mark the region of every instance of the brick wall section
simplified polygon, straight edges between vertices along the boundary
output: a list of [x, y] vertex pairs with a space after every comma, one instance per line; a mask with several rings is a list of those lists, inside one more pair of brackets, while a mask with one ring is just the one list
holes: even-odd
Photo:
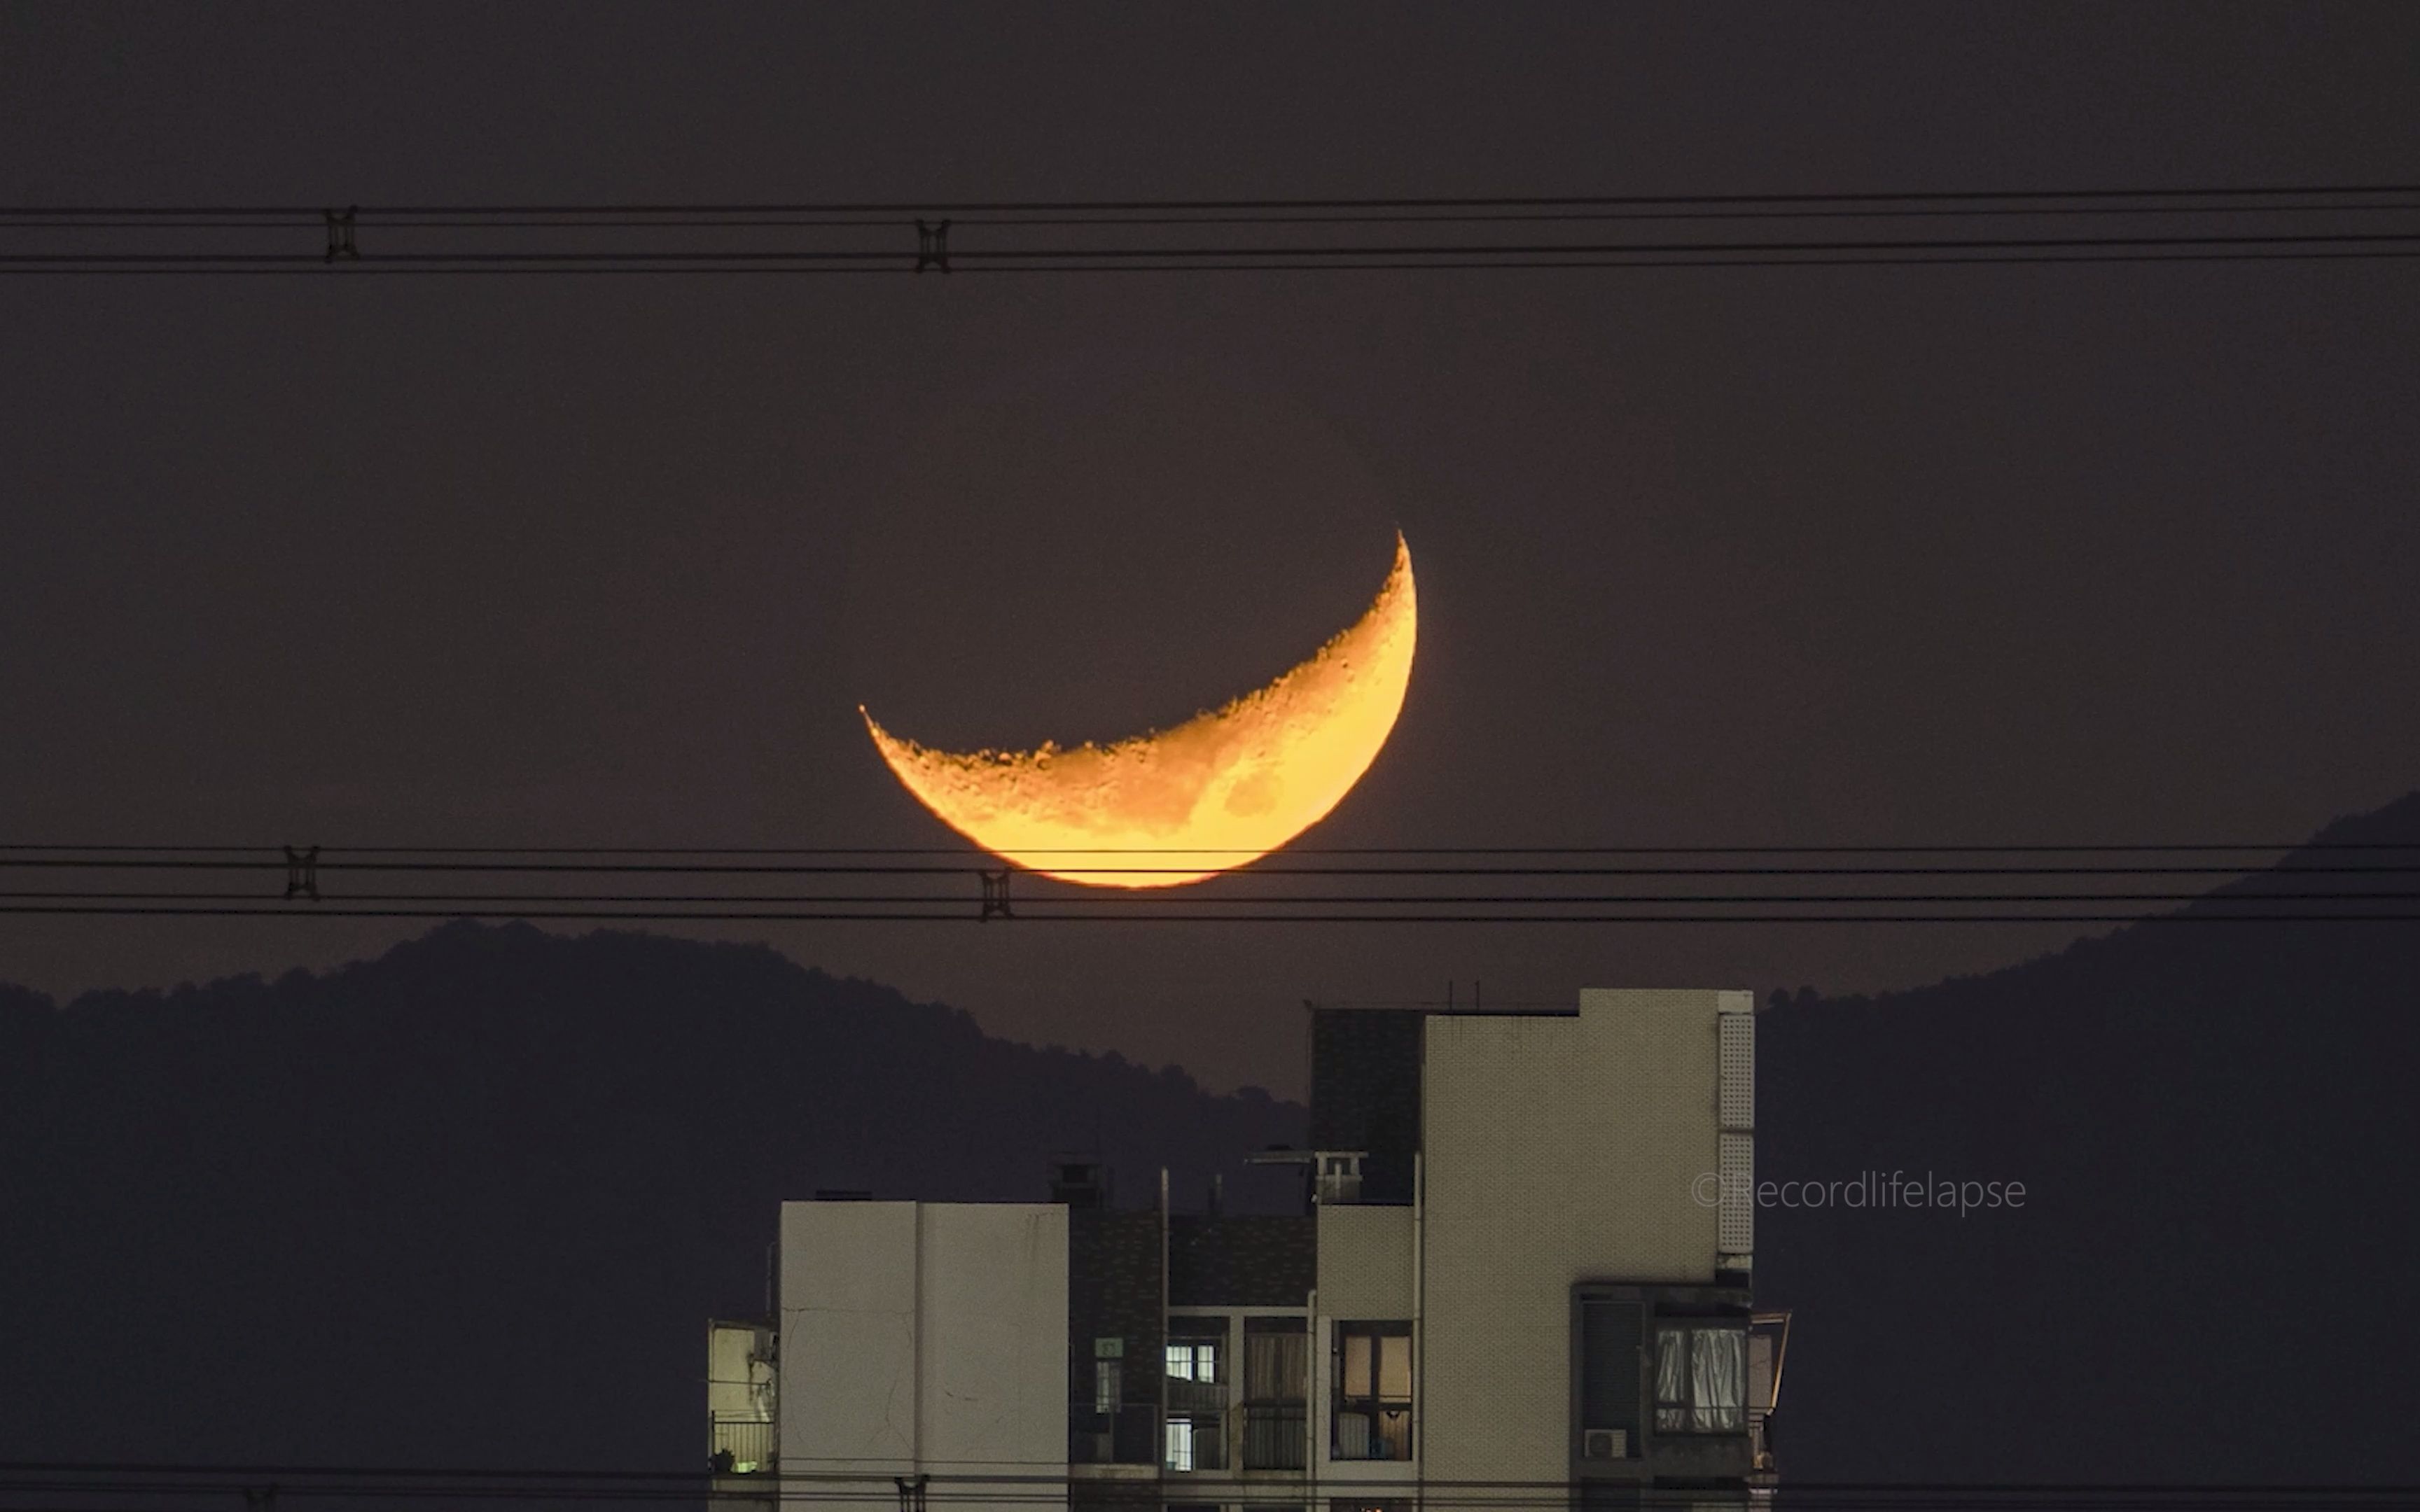
[[1170, 1290], [1171, 1306], [1304, 1306], [1316, 1281], [1316, 1227], [1311, 1216], [1175, 1216], [1170, 1219]]
[[1311, 1144], [1314, 1149], [1366, 1149], [1361, 1198], [1373, 1203], [1408, 1203], [1413, 1199], [1414, 1153], [1420, 1147], [1422, 1009], [1312, 1009]]
[[1071, 1389], [1077, 1399], [1090, 1402], [1094, 1379], [1094, 1339], [1116, 1336], [1125, 1340], [1121, 1396], [1125, 1404], [1156, 1404], [1160, 1398], [1164, 1353], [1161, 1327], [1160, 1216], [1155, 1211], [1127, 1212], [1078, 1209], [1069, 1211], [1069, 1343]]

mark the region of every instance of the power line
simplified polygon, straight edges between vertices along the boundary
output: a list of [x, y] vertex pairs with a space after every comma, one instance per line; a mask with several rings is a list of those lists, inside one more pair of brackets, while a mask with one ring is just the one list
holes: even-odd
[[[1349, 905], [1364, 907], [1410, 906], [1798, 905], [1838, 903], [2024, 904], [2088, 904], [2138, 903], [2229, 904], [2238, 902], [2420, 902], [2420, 890], [2316, 891], [2297, 889], [2288, 893], [2224, 894], [2181, 892], [1951, 893], [1562, 894], [1251, 894], [1227, 898], [1187, 896], [1198, 906]], [[931, 894], [820, 894], [448, 893], [348, 893], [335, 900], [349, 904], [498, 905], [526, 903], [649, 906], [748, 904], [772, 908], [808, 904], [908, 905], [947, 902]], [[0, 912], [8, 904], [104, 903], [284, 903], [253, 895], [213, 892], [132, 890], [107, 892], [0, 890]], [[1058, 905], [1135, 909], [1157, 906], [1163, 901], [1138, 889], [1054, 897]]]
[[[1624, 221], [1875, 220], [2056, 215], [2059, 219], [2126, 216], [2420, 211], [2420, 200], [2381, 198], [2363, 200], [2305, 200], [2270, 205], [2148, 204], [2071, 204], [2050, 209], [2029, 204], [1739, 208], [1672, 207], [1540, 208], [1512, 210], [1462, 209], [1222, 212], [1100, 215], [1081, 213], [972, 215], [940, 207], [959, 226], [1016, 227], [1218, 225], [1510, 224]], [[359, 211], [363, 216], [392, 217], [413, 229], [560, 228], [645, 229], [698, 225], [727, 229], [779, 229], [801, 226], [896, 229], [901, 218], [845, 218], [823, 212], [768, 208], [679, 212], [617, 211], [489, 212]], [[266, 225], [318, 226], [324, 212], [277, 211], [249, 217], [240, 212], [0, 210], [0, 225], [23, 229], [256, 229]]]
[[[2385, 236], [2053, 239], [1796, 245], [1777, 242], [1657, 248], [1619, 246], [1347, 249], [1335, 255], [1302, 248], [1069, 249], [952, 253], [950, 271], [974, 274], [1138, 272], [1552, 270], [1810, 267], [2041, 266], [2058, 264], [2400, 261], [2420, 257], [2420, 230]], [[344, 266], [343, 276], [500, 276], [538, 274], [900, 275], [921, 272], [892, 254], [798, 251], [780, 253], [483, 253], [398, 254]], [[0, 255], [0, 275], [323, 275], [325, 260], [304, 255], [110, 254]]]
[[[1798, 866], [1300, 865], [1280, 861], [1219, 873], [1236, 881], [1280, 876], [1446, 878], [1772, 877], [2121, 877], [2183, 875], [2420, 875], [2420, 864], [2307, 864], [2268, 872], [2259, 868], [2195, 863], [2117, 865], [1802, 865]], [[1046, 874], [1032, 868], [975, 858], [954, 865], [876, 862], [857, 863], [700, 862], [344, 860], [332, 856], [316, 863], [320, 872], [614, 875], [958, 876], [1006, 870], [1040, 879]], [[286, 860], [42, 857], [0, 858], [0, 870], [284, 872]], [[1203, 869], [1198, 865], [1104, 865], [1089, 859], [1099, 853], [1081, 853], [1063, 865], [1066, 871], [1091, 876], [1197, 876]]]
[[[0, 273], [166, 274], [837, 273], [1187, 271], [1670, 268], [2079, 262], [2403, 259], [2420, 255], [2420, 184], [2383, 184], [1746, 194], [1290, 199], [333, 207], [0, 207]], [[1538, 239], [1541, 228], [1691, 222], [1727, 234], [1677, 239]], [[1938, 221], [1949, 233], [1935, 238], [1810, 236], [1805, 227], [1912, 221]], [[2116, 228], [2104, 235], [2057, 235], [2047, 228], [2086, 221]], [[2038, 222], [2033, 235], [1994, 231], [1993, 222]], [[2182, 217], [2211, 222], [2208, 231], [2158, 229]]]
[[[977, 914], [966, 903], [908, 913], [842, 907], [831, 910], [480, 907], [473, 903], [421, 908], [354, 906], [337, 902], [294, 905], [270, 900], [228, 906], [98, 903], [0, 905], [0, 916], [119, 918], [248, 918], [286, 919], [442, 919], [670, 923], [827, 922], [897, 923], [990, 923], [1189, 924], [1739, 925], [2098, 925], [2246, 923], [2362, 924], [2420, 922], [2420, 910], [2368, 912], [2273, 909], [2293, 898], [2276, 898], [2268, 912], [2083, 913], [2071, 912], [1710, 913], [1590, 913], [1515, 911], [1512, 899], [1503, 912], [1342, 912], [1290, 909], [1275, 912], [1206, 912], [1164, 906], [1124, 912], [1058, 912], [1018, 904], [1012, 914]], [[1328, 907], [1352, 905], [1348, 898], [1328, 901]]]
[[[2049, 189], [1849, 191], [1598, 195], [1278, 197], [1217, 199], [780, 201], [393, 206], [359, 205], [350, 208], [365, 217], [549, 217], [772, 215], [791, 216], [1042, 213], [1145, 214], [1261, 211], [1354, 213], [1443, 209], [1515, 212], [1544, 208], [1886, 206], [1931, 203], [1969, 205], [2149, 202], [2203, 199], [2224, 204], [2353, 196], [2420, 196], [2420, 183], [2371, 182], [2256, 185], [2075, 186]], [[314, 223], [327, 211], [322, 205], [258, 206], [150, 206], [0, 207], [0, 217], [297, 218]]]
[[[872, 1484], [886, 1504], [892, 1499], [892, 1476], [872, 1471], [783, 1471], [718, 1477], [706, 1470], [675, 1472], [395, 1468], [333, 1466], [61, 1463], [0, 1464], [0, 1496], [18, 1508], [25, 1496], [216, 1497], [273, 1486], [281, 1497], [386, 1496], [413, 1499], [629, 1501], [712, 1498], [811, 1502], [864, 1500]], [[2394, 1508], [2420, 1506], [2420, 1487], [2396, 1484], [2291, 1483], [1784, 1482], [1769, 1489], [1776, 1501], [1824, 1507], [1956, 1509], [2056, 1507], [2086, 1512], [2146, 1512], [2159, 1508], [2234, 1508], [2253, 1512], [2327, 1507]], [[1037, 1468], [1034, 1472], [935, 1473], [926, 1480], [933, 1501], [1052, 1501], [1064, 1505], [1067, 1487], [1087, 1483], [1081, 1475]], [[1424, 1500], [1450, 1506], [1560, 1507], [1568, 1504], [1569, 1481], [1428, 1477], [1421, 1482]], [[1704, 1489], [1640, 1487], [1650, 1504], [1701, 1503], [1711, 1494]], [[1276, 1485], [1218, 1474], [1193, 1474], [1180, 1484], [1196, 1489]], [[1355, 1490], [1403, 1483], [1323, 1475], [1318, 1488]], [[1153, 1489], [1177, 1494], [1176, 1483], [1151, 1482]]]
[[[1771, 844], [1334, 846], [1289, 843], [1282, 850], [1288, 856], [1441, 856], [1936, 855], [2219, 853], [2375, 851], [2420, 852], [2420, 841], [2334, 841], [2307, 840], [2269, 841], [2107, 842]], [[965, 846], [418, 845], [348, 845], [341, 852], [352, 856], [947, 856], [981, 860], [986, 854]], [[105, 843], [0, 841], [0, 855], [29, 852], [179, 855], [237, 854], [277, 856], [285, 847], [279, 844]], [[1021, 853], [1041, 856], [1262, 856], [1256, 848], [1192, 846], [1101, 846], [1025, 848]]]
[[[0, 843], [0, 881], [15, 872], [23, 885], [0, 887], [0, 916], [113, 918], [513, 918], [670, 923], [1032, 921], [1037, 923], [1897, 924], [2120, 924], [2141, 922], [2399, 922], [2420, 920], [2420, 842], [2317, 841], [2299, 846], [2187, 842], [2176, 845], [1334, 847], [1269, 854], [1107, 848], [1059, 854], [1068, 877], [1047, 875], [1048, 853], [1007, 861], [961, 847], [333, 847]], [[1182, 890], [1156, 884], [1171, 877], [1200, 878], [1205, 859], [1242, 863]]]
[[[338, 1478], [401, 1486], [451, 1482], [507, 1489], [536, 1483], [689, 1487], [706, 1479], [735, 1479], [769, 1488], [890, 1478], [891, 1472], [781, 1470], [721, 1476], [706, 1469], [652, 1470], [510, 1466], [411, 1466], [273, 1462], [116, 1461], [79, 1460], [0, 1461], [0, 1489], [55, 1489], [64, 1477], [123, 1476], [121, 1482], [225, 1489], [228, 1482], [308, 1486]], [[2007, 1480], [1846, 1481], [1792, 1480], [1774, 1489], [1802, 1496], [1877, 1496], [1889, 1498], [2000, 1494], [2044, 1498], [2237, 1499], [2286, 1494], [2353, 1500], [2382, 1497], [2420, 1498], [2420, 1483], [2358, 1483], [2316, 1481], [2058, 1482]], [[1090, 1478], [1042, 1468], [1022, 1472], [986, 1468], [980, 1472], [934, 1473], [935, 1486], [1062, 1486]], [[1427, 1476], [1421, 1486], [1451, 1491], [1561, 1489], [1568, 1480]], [[1378, 1479], [1342, 1474], [1320, 1476], [1320, 1484], [1402, 1486], [1400, 1478]], [[1233, 1475], [1198, 1475], [1177, 1484], [1235, 1484]], [[994, 1467], [998, 1461], [939, 1459], [926, 1464]]]

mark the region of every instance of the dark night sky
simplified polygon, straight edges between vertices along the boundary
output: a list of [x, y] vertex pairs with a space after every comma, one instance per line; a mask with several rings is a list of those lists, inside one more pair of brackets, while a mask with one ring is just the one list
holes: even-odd
[[[889, 279], [22, 280], [0, 283], [0, 835], [47, 841], [919, 845], [944, 836], [879, 767], [854, 708], [942, 745], [1112, 737], [1216, 703], [1297, 660], [1367, 602], [1400, 523], [1421, 570], [1422, 658], [1392, 745], [1315, 840], [1333, 844], [2289, 839], [2420, 785], [2412, 484], [2420, 473], [2420, 286], [2410, 264]], [[0, 10], [0, 200], [16, 204], [569, 202], [1774, 192], [2420, 180], [2420, 8], [2189, 5], [1515, 7], [18, 6]], [[1889, 986], [2003, 964], [2061, 942], [2057, 930], [1078, 930], [798, 926], [768, 936], [798, 959], [970, 1008], [993, 1031], [1182, 1061], [1211, 1082], [1299, 1089], [1301, 997], [1422, 997], [1479, 977], [1494, 998], [1562, 998], [1581, 983]], [[336, 962], [411, 932], [406, 926], [0, 921], [0, 976], [54, 991]]]

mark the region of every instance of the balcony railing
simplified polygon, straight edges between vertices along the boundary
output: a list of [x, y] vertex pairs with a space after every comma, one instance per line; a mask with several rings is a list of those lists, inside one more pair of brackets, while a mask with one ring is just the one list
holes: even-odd
[[1406, 1460], [1412, 1458], [1409, 1405], [1364, 1400], [1338, 1408], [1333, 1417], [1331, 1457], [1338, 1459]]
[[710, 1467], [716, 1473], [769, 1473], [775, 1468], [776, 1447], [776, 1425], [769, 1421], [715, 1419], [710, 1424]]
[[1302, 1403], [1247, 1403], [1243, 1410], [1242, 1468], [1246, 1470], [1301, 1470], [1306, 1468], [1308, 1449], [1307, 1410]]

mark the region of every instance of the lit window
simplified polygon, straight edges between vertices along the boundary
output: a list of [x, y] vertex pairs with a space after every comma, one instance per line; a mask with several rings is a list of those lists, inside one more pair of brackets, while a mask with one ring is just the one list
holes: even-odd
[[[1217, 1471], [1226, 1468], [1231, 1390], [1224, 1350], [1232, 1325], [1225, 1316], [1174, 1315], [1170, 1318], [1165, 1352], [1163, 1408], [1168, 1415], [1170, 1447], [1164, 1460], [1170, 1470]], [[1181, 1451], [1177, 1445], [1179, 1423], [1188, 1430]]]
[[1115, 1359], [1100, 1359], [1095, 1361], [1095, 1379], [1094, 1410], [1099, 1412], [1113, 1413], [1119, 1410], [1122, 1392], [1122, 1361]]
[[1331, 1423], [1331, 1458], [1406, 1460], [1412, 1457], [1410, 1420], [1412, 1406], [1411, 1327], [1408, 1321], [1337, 1322], [1333, 1362], [1334, 1403]]
[[1209, 1383], [1218, 1381], [1217, 1365], [1218, 1344], [1214, 1342], [1182, 1342], [1166, 1345], [1166, 1375], [1173, 1380]]

